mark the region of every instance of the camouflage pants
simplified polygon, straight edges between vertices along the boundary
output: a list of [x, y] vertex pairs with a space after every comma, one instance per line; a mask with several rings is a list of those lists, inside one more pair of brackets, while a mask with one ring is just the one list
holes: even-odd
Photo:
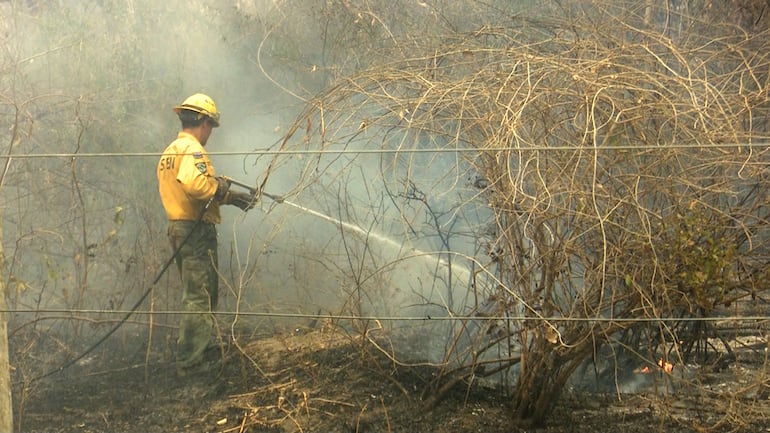
[[[213, 330], [215, 317], [210, 313], [216, 309], [218, 298], [218, 276], [216, 270], [218, 265], [216, 228], [213, 224], [199, 223], [191, 221], [170, 221], [168, 233], [172, 248], [176, 251], [181, 244], [176, 260], [182, 279], [183, 286], [182, 299], [182, 308], [184, 312], [201, 313], [199, 314], [184, 314], [181, 320], [177, 344], [176, 364], [181, 368], [191, 367], [201, 362], [207, 349], [214, 344]], [[189, 233], [189, 238], [183, 243]]]

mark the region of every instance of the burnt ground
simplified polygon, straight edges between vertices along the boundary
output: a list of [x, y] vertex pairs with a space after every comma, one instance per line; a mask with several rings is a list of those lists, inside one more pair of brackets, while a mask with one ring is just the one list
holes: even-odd
[[[116, 351], [102, 351], [58, 374], [34, 383], [25, 396], [18, 385], [14, 387], [14, 402], [17, 414], [15, 427], [25, 432], [409, 432], [539, 432], [560, 433], [583, 432], [662, 432], [671, 433], [701, 431], [683, 412], [704, 406], [702, 401], [679, 405], [664, 404], [640, 394], [629, 396], [567, 393], [558, 403], [547, 425], [539, 428], [513, 424], [504, 394], [498, 390], [478, 385], [459, 384], [431, 409], [426, 408], [424, 390], [429, 389], [438, 370], [425, 366], [398, 366], [370, 346], [334, 332], [313, 331], [299, 335], [291, 334], [259, 337], [240, 347], [227, 347], [222, 368], [198, 377], [178, 377], [172, 363], [146, 360], [144, 352], [125, 357]], [[753, 426], [745, 431], [766, 431]]]

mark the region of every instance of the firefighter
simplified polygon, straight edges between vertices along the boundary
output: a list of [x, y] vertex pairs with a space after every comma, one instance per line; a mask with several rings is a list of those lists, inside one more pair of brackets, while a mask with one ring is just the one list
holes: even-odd
[[216, 224], [221, 222], [220, 205], [234, 205], [246, 211], [253, 207], [253, 196], [243, 192], [230, 191], [227, 178], [218, 177], [205, 149], [212, 130], [220, 125], [220, 115], [213, 100], [208, 96], [199, 93], [191, 96], [174, 108], [181, 122], [181, 129], [176, 139], [163, 152], [157, 167], [160, 197], [169, 221], [168, 234], [182, 280], [182, 310], [187, 313], [181, 317], [177, 344], [176, 363], [181, 376], [220, 359], [213, 330], [215, 321], [212, 312], [216, 309], [218, 298], [218, 265]]

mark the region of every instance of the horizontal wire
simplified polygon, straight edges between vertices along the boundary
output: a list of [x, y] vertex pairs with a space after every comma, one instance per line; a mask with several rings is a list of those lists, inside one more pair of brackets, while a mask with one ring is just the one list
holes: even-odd
[[[754, 322], [770, 321], [770, 316], [766, 315], [706, 317], [648, 317], [626, 318], [594, 317], [539, 317], [514, 315], [502, 316], [434, 316], [430, 315], [416, 316], [371, 316], [298, 313], [222, 311], [203, 312], [199, 311], [158, 310], [154, 311], [132, 311], [133, 315], [182, 315], [205, 314], [256, 317], [317, 319], [348, 320], [393, 321], [456, 321], [477, 320], [481, 321], [504, 320], [548, 322], [588, 322], [611, 323], [641, 323], [674, 321], [685, 322], [706, 322], [729, 321]], [[129, 310], [70, 309], [7, 309], [0, 311], [0, 313], [13, 314], [59, 314], [66, 315], [81, 314], [85, 315], [94, 314], [108, 314], [123, 315], [128, 314]], [[64, 318], [60, 315], [53, 318]]]
[[[760, 148], [770, 147], [770, 143], [722, 143], [705, 145], [693, 144], [669, 144], [660, 146], [640, 145], [618, 145], [602, 147], [548, 146], [471, 148], [396, 149], [287, 150], [264, 150], [208, 152], [209, 155], [237, 156], [252, 155], [270, 155], [379, 154], [422, 153], [462, 153], [508, 151], [572, 151], [653, 150], [686, 149]], [[533, 317], [527, 316], [420, 316], [377, 316], [331, 315], [292, 313], [245, 312], [215, 311], [210, 313], [217, 315], [235, 315], [255, 317], [270, 317], [320, 319], [398, 321], [425, 321], [430, 320], [443, 321], [482, 320], [520, 320], [554, 322], [586, 322], [627, 323], [672, 321], [691, 322], [739, 321], [769, 321], [770, 316], [738, 316], [678, 318], [670, 317], [616, 318]], [[162, 152], [120, 152], [116, 153], [45, 153], [0, 155], [0, 159], [66, 158], [127, 157], [159, 157]], [[28, 310], [8, 309], [0, 312], [10, 314], [129, 314], [127, 310], [52, 309]], [[176, 315], [197, 314], [201, 312], [171, 311], [135, 311], [134, 314], [155, 315]]]
[[[513, 151], [605, 151], [628, 150], [659, 150], [682, 149], [714, 149], [737, 148], [763, 148], [770, 147], [770, 143], [722, 143], [718, 144], [669, 144], [657, 146], [645, 145], [581, 146], [546, 146], [470, 148], [395, 149], [347, 149], [333, 150], [329, 149], [309, 150], [270, 150], [266, 149], [245, 151], [216, 151], [206, 152], [211, 156], [219, 155], [228, 156], [269, 155], [318, 155], [331, 154], [335, 155], [350, 154], [396, 154], [407, 153], [411, 154], [422, 153], [463, 153]], [[159, 152], [118, 152], [96, 153], [42, 153], [8, 154], [0, 156], [0, 159], [69, 158], [127, 157], [158, 157], [163, 154]]]

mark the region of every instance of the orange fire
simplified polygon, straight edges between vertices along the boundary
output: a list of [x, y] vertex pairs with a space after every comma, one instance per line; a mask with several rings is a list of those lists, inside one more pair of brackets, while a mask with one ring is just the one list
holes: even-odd
[[666, 361], [662, 358], [658, 360], [658, 367], [666, 373], [670, 373], [673, 371], [674, 365], [674, 364], [667, 361]]
[[[666, 373], [672, 373], [674, 366], [674, 364], [667, 361], [661, 358], [657, 362], [658, 369]], [[649, 374], [655, 371], [649, 366], [644, 366], [643, 368], [634, 370], [634, 373], [641, 374]]]

